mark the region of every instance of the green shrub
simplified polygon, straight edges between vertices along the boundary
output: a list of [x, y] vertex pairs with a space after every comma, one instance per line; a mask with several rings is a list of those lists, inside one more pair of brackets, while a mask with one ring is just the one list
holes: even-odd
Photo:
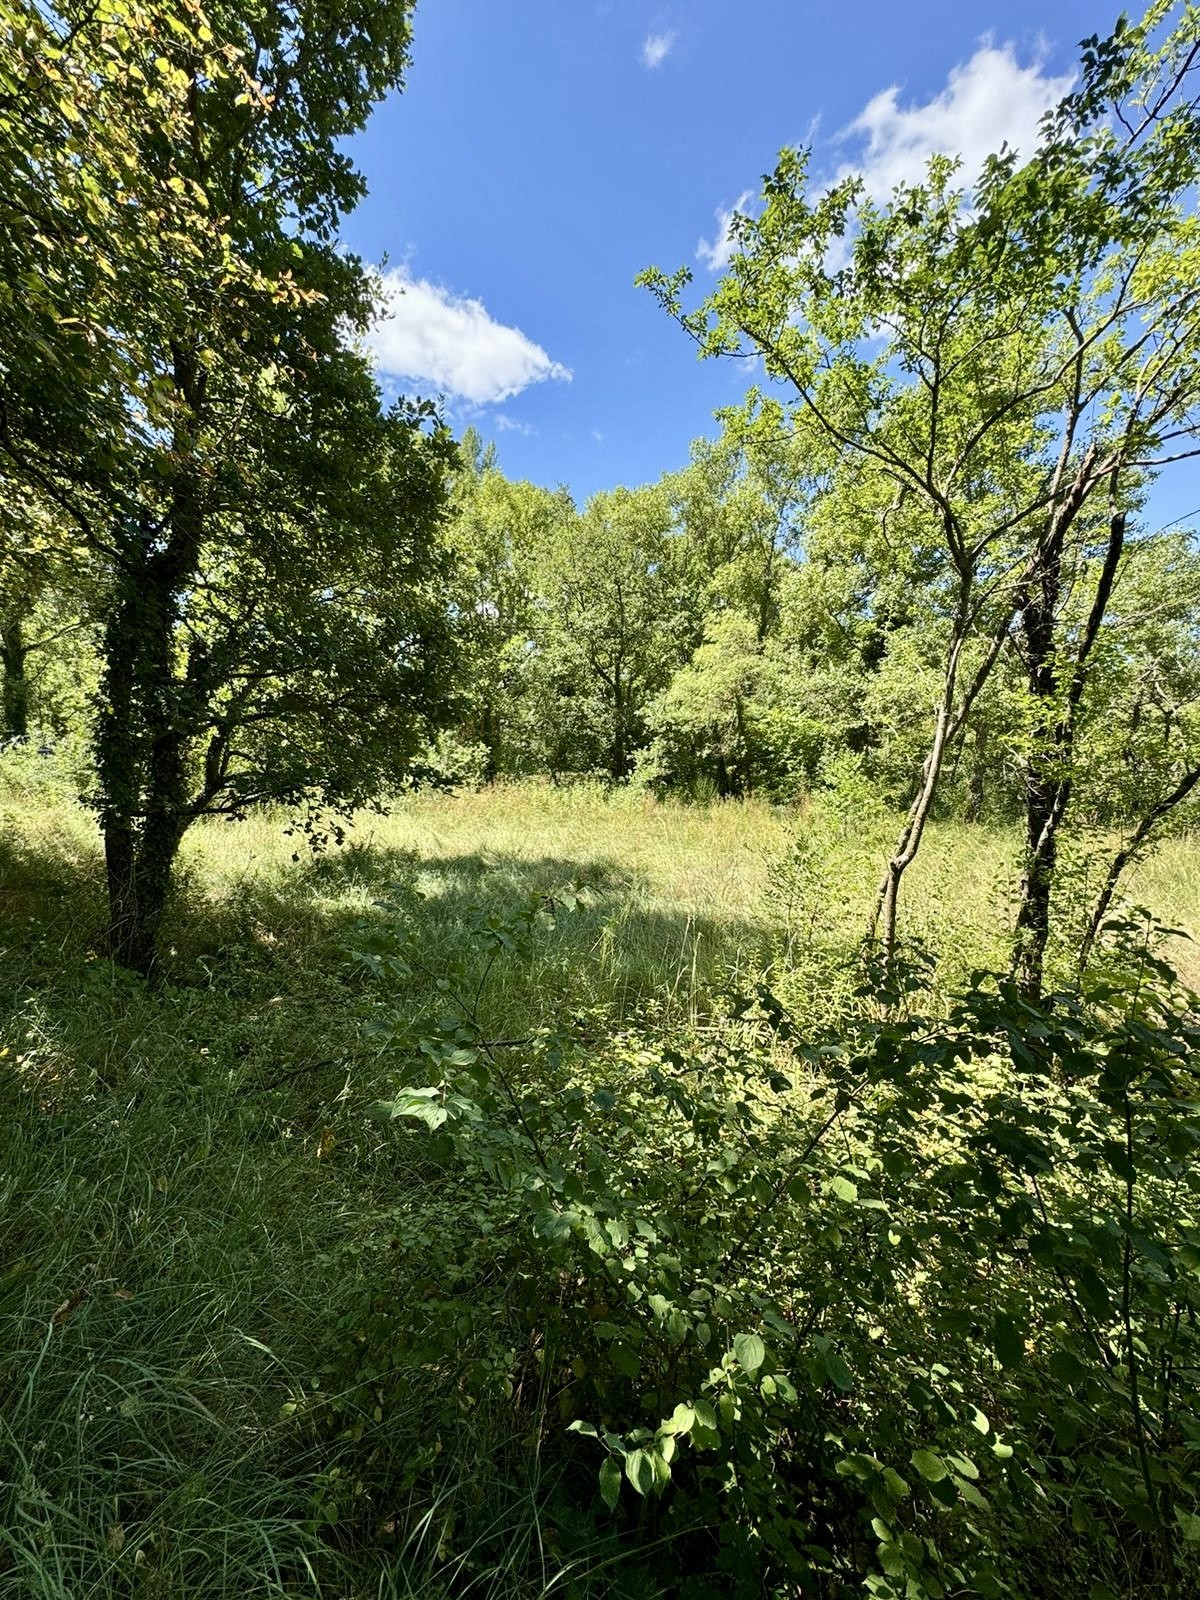
[[[402, 1015], [377, 1027], [406, 1066], [382, 1113], [400, 1126], [424, 1125], [430, 1162], [451, 1174], [418, 1227], [432, 1290], [427, 1304], [392, 1308], [386, 1341], [413, 1372], [450, 1374], [464, 1411], [503, 1394], [530, 1449], [558, 1465], [560, 1495], [598, 1531], [610, 1526], [668, 1593], [999, 1597], [1191, 1594], [1200, 1522], [1197, 1396], [1200, 1224], [1195, 999], [1179, 992], [1169, 969], [1127, 931], [1085, 993], [1032, 1008], [1007, 981], [981, 976], [941, 1014], [927, 1015], [922, 968], [862, 986], [857, 1017], [842, 1017], [837, 1035], [808, 1034], [765, 987], [703, 1035], [644, 1028], [597, 1040], [586, 1024], [497, 1044], [478, 1027], [477, 1000], [446, 977], [447, 1016], [414, 1033]], [[561, 905], [545, 899], [474, 930], [494, 959], [520, 958]], [[374, 954], [380, 976], [405, 974]]]

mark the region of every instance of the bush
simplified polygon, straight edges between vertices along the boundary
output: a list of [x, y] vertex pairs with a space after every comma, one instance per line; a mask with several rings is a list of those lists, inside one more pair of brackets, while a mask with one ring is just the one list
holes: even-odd
[[[376, 1030], [404, 1066], [384, 1117], [426, 1129], [428, 1159], [447, 1177], [427, 1211], [409, 1218], [432, 1285], [425, 1304], [388, 1307], [384, 1325], [393, 1368], [438, 1375], [465, 1414], [502, 1394], [530, 1451], [554, 1470], [557, 1537], [594, 1550], [607, 1530], [659, 1591], [686, 1595], [1005, 1596], [1191, 1594], [1200, 1526], [1196, 1376], [1200, 1355], [1200, 1120], [1195, 1059], [1197, 1003], [1128, 928], [1084, 993], [1031, 1007], [1006, 980], [980, 975], [943, 1016], [929, 1016], [920, 969], [859, 986], [857, 1010], [832, 1035], [806, 1034], [769, 988], [743, 998], [705, 1035], [645, 1028], [598, 1040], [585, 1022], [514, 1043], [489, 1041], [478, 1024], [477, 993], [414, 1031], [403, 1003]], [[547, 898], [474, 930], [495, 959], [519, 959], [563, 905]], [[413, 933], [398, 926], [391, 949], [364, 952], [376, 976], [404, 988]]]

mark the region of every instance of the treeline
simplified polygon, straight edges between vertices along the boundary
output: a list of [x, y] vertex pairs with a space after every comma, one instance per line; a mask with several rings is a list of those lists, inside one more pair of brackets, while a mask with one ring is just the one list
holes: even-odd
[[[854, 775], [891, 806], [912, 802], [933, 731], [947, 645], [945, 574], [928, 554], [904, 545], [886, 513], [864, 510], [843, 480], [815, 481], [805, 445], [754, 397], [746, 409], [724, 415], [720, 437], [696, 443], [689, 467], [649, 487], [599, 494], [579, 511], [567, 493], [507, 479], [473, 430], [465, 437], [449, 535], [456, 554], [463, 688], [456, 726], [439, 740], [436, 765], [452, 781], [588, 776], [698, 799], [759, 795], [787, 802]], [[1200, 555], [1191, 532], [1171, 529], [1126, 538], [1080, 711], [1078, 810], [1095, 825], [1122, 825], [1190, 769], [1200, 744]], [[1012, 635], [971, 708], [937, 792], [942, 809], [972, 820], [1018, 818], [1031, 716], [1021, 651]], [[1074, 605], [1087, 595], [1097, 544], [1085, 535], [1072, 553]]]

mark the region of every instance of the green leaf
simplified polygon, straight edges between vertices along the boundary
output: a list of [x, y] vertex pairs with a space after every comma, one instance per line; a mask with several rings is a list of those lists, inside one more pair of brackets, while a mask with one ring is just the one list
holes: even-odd
[[885, 1486], [890, 1496], [896, 1500], [906, 1498], [911, 1492], [908, 1482], [891, 1466], [883, 1468], [882, 1475]]
[[824, 1368], [829, 1379], [836, 1387], [845, 1392], [851, 1391], [854, 1387], [854, 1378], [849, 1368], [841, 1355], [834, 1351], [827, 1351], [824, 1357]]
[[828, 1189], [833, 1196], [847, 1204], [852, 1204], [858, 1200], [858, 1186], [851, 1180], [839, 1175], [829, 1180]]
[[696, 1419], [696, 1413], [691, 1405], [681, 1402], [675, 1407], [671, 1417], [664, 1422], [659, 1429], [659, 1433], [674, 1435], [686, 1435], [691, 1429]]
[[998, 1311], [993, 1319], [993, 1349], [1001, 1365], [1006, 1368], [1017, 1366], [1025, 1360], [1025, 1347], [1023, 1331], [1012, 1316]]
[[692, 1403], [696, 1422], [703, 1427], [715, 1431], [718, 1426], [715, 1410], [710, 1402], [703, 1398], [698, 1398]]
[[946, 1478], [949, 1470], [944, 1460], [936, 1453], [927, 1449], [917, 1449], [911, 1456], [911, 1463], [926, 1481], [934, 1483]]
[[1080, 1296], [1088, 1310], [1098, 1317], [1103, 1318], [1107, 1317], [1112, 1313], [1113, 1303], [1107, 1287], [1094, 1266], [1084, 1263], [1077, 1267], [1074, 1274]]
[[734, 1353], [738, 1362], [745, 1372], [752, 1374], [761, 1367], [765, 1358], [765, 1348], [761, 1339], [756, 1334], [738, 1334], [734, 1341]]
[[625, 1459], [624, 1466], [625, 1475], [631, 1485], [638, 1494], [644, 1497], [654, 1489], [656, 1475], [654, 1463], [650, 1454], [641, 1448], [629, 1452]]
[[987, 1509], [988, 1502], [981, 1492], [966, 1478], [955, 1476], [953, 1481], [960, 1495], [965, 1501], [978, 1509]]
[[927, 1481], [926, 1486], [927, 1491], [933, 1499], [946, 1508], [954, 1508], [958, 1502], [957, 1480], [951, 1474], [936, 1481]]
[[614, 1509], [619, 1498], [621, 1478], [621, 1464], [614, 1456], [608, 1456], [600, 1467], [599, 1478], [600, 1492], [603, 1500], [610, 1511]]
[[388, 1115], [393, 1118], [411, 1118], [425, 1123], [431, 1130], [435, 1130], [446, 1122], [448, 1114], [444, 1105], [440, 1103], [441, 1091], [434, 1087], [402, 1091], [387, 1106]]
[[636, 1351], [629, 1345], [622, 1341], [614, 1343], [610, 1352], [610, 1357], [613, 1367], [623, 1376], [631, 1379], [637, 1377], [640, 1370], [640, 1359]]

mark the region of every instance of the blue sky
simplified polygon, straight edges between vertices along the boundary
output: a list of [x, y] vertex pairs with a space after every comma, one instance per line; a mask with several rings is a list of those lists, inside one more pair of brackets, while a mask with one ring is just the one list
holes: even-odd
[[[643, 266], [690, 264], [703, 287], [721, 258], [721, 212], [755, 189], [783, 145], [812, 141], [820, 173], [860, 166], [879, 193], [919, 170], [932, 148], [964, 154], [969, 167], [1003, 140], [1026, 147], [1042, 110], [1061, 96], [1084, 35], [1107, 31], [1115, 14], [1078, 1], [866, 0], [840, 5], [767, 0], [423, 0], [416, 13], [413, 63], [406, 92], [383, 104], [351, 149], [371, 192], [344, 228], [347, 243], [374, 263], [385, 258], [404, 292], [374, 337], [381, 368], [401, 389], [443, 395], [456, 427], [471, 421], [498, 446], [507, 474], [570, 487], [580, 501], [599, 488], [647, 481], [685, 464], [691, 439], [714, 430], [713, 409], [740, 400], [748, 375], [735, 364], [699, 363], [688, 340], [632, 282]], [[1184, 468], [1155, 508], [1173, 516], [1200, 502], [1200, 476]]]

